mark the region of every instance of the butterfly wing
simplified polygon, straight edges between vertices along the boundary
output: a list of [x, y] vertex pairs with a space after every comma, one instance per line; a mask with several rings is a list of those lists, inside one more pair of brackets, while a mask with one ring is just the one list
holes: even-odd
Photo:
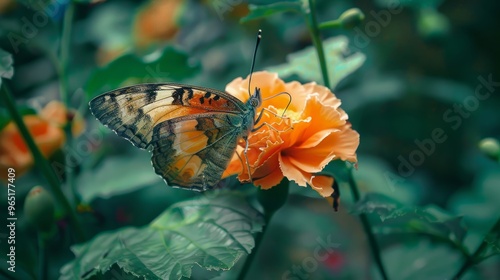
[[114, 131], [120, 136], [125, 138], [138, 147], [144, 149], [149, 148], [153, 135], [153, 130], [156, 125], [168, 120], [183, 116], [201, 114], [209, 112], [218, 112], [238, 114], [245, 110], [244, 105], [241, 101], [233, 96], [221, 91], [200, 87], [187, 86], [181, 84], [167, 83], [165, 84], [142, 84], [121, 88], [95, 97], [90, 103], [90, 108], [95, 117], [102, 123]]
[[155, 127], [151, 144], [153, 148], [152, 163], [156, 173], [163, 177], [168, 185], [200, 191], [212, 188], [218, 183], [234, 152], [239, 138], [242, 132], [241, 121], [241, 116], [227, 113], [211, 113], [185, 116], [165, 121]]

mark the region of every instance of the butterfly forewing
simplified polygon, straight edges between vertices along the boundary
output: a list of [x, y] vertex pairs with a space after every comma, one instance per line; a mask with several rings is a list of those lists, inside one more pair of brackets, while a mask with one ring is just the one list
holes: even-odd
[[196, 87], [190, 87], [177, 84], [146, 84], [126, 87], [109, 92], [94, 98], [90, 103], [91, 111], [98, 120], [121, 136], [127, 139], [140, 148], [147, 148], [152, 138], [152, 131], [155, 125], [169, 119], [189, 114], [195, 114], [214, 111], [218, 111], [238, 114], [243, 108], [243, 103], [227, 93], [211, 89]]

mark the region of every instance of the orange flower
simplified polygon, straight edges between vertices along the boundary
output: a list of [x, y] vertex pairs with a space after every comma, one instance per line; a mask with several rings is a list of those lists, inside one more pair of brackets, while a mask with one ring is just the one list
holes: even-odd
[[[39, 115], [26, 115], [22, 118], [25, 124], [41, 152], [45, 157], [49, 157], [62, 147], [65, 141], [65, 137], [63, 127], [66, 123], [67, 110], [61, 102], [53, 101], [46, 105]], [[0, 169], [1, 171], [0, 178], [7, 180], [7, 172], [3, 172], [9, 168], [14, 168], [18, 177], [30, 169], [34, 161], [31, 153], [18, 129], [16, 124], [11, 120], [0, 132]], [[78, 135], [84, 130], [84, 124], [83, 120], [80, 116], [76, 116], [74, 121], [73, 130], [73, 134]]]
[[171, 39], [174, 37], [178, 30], [178, 21], [179, 15], [182, 10], [183, 0], [152, 0], [141, 9], [137, 15], [134, 24], [134, 36], [137, 46], [140, 48], [146, 47], [153, 43]]
[[[40, 117], [51, 122], [55, 125], [62, 127], [67, 124], [68, 112], [64, 104], [58, 101], [51, 101], [42, 109], [40, 113]], [[85, 128], [85, 123], [81, 115], [77, 114], [73, 116], [72, 131], [73, 135], [80, 135]]]
[[[333, 178], [328, 176], [314, 175], [323, 169], [330, 161], [338, 159], [353, 162], [357, 162], [356, 151], [359, 144], [359, 134], [351, 128], [347, 115], [340, 107], [341, 101], [327, 88], [314, 83], [302, 84], [296, 82], [284, 83], [276, 74], [267, 72], [255, 72], [252, 77], [252, 88], [259, 87], [264, 100], [262, 106], [256, 110], [259, 113], [266, 108], [260, 121], [254, 127], [263, 126], [248, 136], [249, 148], [247, 154], [252, 179], [255, 185], [268, 189], [278, 184], [285, 177], [304, 187], [309, 185], [324, 197], [330, 196], [333, 192]], [[242, 141], [236, 150], [239, 157], [235, 154], [225, 172], [224, 177], [239, 173], [239, 181], [249, 181], [249, 176], [246, 164], [242, 164], [240, 158], [245, 159], [243, 152], [246, 144]], [[244, 101], [248, 99], [248, 79], [237, 78], [226, 86], [226, 91]], [[287, 107], [290, 98], [284, 94], [275, 96], [283, 92], [288, 92], [291, 96], [291, 104]]]

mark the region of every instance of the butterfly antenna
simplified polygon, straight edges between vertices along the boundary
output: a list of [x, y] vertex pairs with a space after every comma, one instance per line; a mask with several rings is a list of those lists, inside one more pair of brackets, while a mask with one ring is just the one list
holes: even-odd
[[261, 35], [262, 31], [263, 30], [259, 29], [257, 36], [256, 44], [253, 56], [250, 72], [249, 78], [248, 91], [248, 92], [251, 97], [251, 90], [250, 92], [252, 74], [253, 74], [255, 64], [256, 56], [259, 44], [262, 36]]

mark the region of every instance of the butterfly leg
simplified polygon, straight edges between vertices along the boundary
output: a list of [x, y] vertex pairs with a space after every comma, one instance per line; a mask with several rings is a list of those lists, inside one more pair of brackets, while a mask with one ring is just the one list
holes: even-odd
[[[290, 126], [285, 130], [279, 130], [275, 128], [270, 124], [266, 122], [265, 122], [253, 128], [252, 131], [253, 132], [254, 132], [266, 125], [271, 129], [278, 132], [285, 132], [293, 128], [294, 127]], [[257, 118], [254, 123], [255, 124], [257, 124], [261, 119], [263, 115], [264, 111], [266, 111], [275, 116], [279, 118], [285, 118], [285, 117], [277, 115], [277, 114], [271, 111], [266, 108], [262, 108]]]
[[253, 181], [251, 173], [250, 166], [248, 158], [248, 154], [247, 154], [249, 146], [249, 142], [247, 137], [244, 138], [246, 144], [245, 146], [244, 153], [246, 164], [247, 170], [249, 177], [250, 183], [254, 184], [253, 183]]

